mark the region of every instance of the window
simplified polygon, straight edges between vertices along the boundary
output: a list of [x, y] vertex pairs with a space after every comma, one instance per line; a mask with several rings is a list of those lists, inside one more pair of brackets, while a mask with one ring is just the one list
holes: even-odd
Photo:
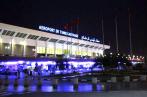
[[29, 39], [34, 39], [35, 37], [35, 35], [31, 35], [33, 36]]
[[46, 41], [50, 38], [44, 37], [40, 37], [39, 40], [44, 41]]
[[54, 42], [58, 41], [58, 39], [50, 39], [49, 42]]
[[45, 54], [45, 47], [37, 47], [37, 53], [44, 54]]
[[18, 37], [22, 37], [23, 35], [23, 33], [20, 33]]
[[11, 32], [12, 31], [7, 31], [6, 35], [9, 35]]
[[32, 35], [30, 34], [30, 35], [26, 38], [35, 40], [40, 36]]
[[39, 36], [36, 36], [34, 39], [36, 40]]
[[7, 31], [8, 30], [4, 30], [2, 34], [3, 35], [5, 35]]
[[30, 39], [32, 35], [30, 35], [26, 38]]
[[16, 33], [18, 34], [14, 37], [18, 37], [20, 34], [21, 33]]
[[4, 30], [2, 34], [2, 35], [13, 36], [15, 32], [13, 31]]
[[13, 36], [15, 32], [11, 32], [9, 36]]
[[18, 32], [16, 36], [15, 37], [25, 38], [27, 34]]
[[26, 34], [25, 34], [21, 37], [24, 38], [28, 35]]
[[45, 41], [46, 41], [50, 38], [46, 38]]

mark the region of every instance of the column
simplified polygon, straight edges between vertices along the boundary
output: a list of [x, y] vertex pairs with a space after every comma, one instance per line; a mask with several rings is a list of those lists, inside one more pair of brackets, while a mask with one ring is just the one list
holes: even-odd
[[37, 39], [36, 42], [34, 53], [34, 56], [37, 57]]
[[0, 36], [0, 50], [2, 55], [3, 53], [2, 49], [3, 51], [2, 47], [3, 48], [2, 36]]
[[67, 45], [67, 56], [69, 54], [68, 49], [68, 42]]
[[15, 46], [14, 41], [12, 37], [11, 42], [11, 54], [13, 57], [14, 53], [14, 44]]
[[64, 54], [64, 42], [62, 45], [62, 54]]
[[70, 51], [71, 53], [70, 54], [72, 55], [72, 45], [71, 43], [71, 47]]
[[54, 57], [56, 57], [56, 42], [54, 42]]
[[77, 49], [78, 54], [76, 55], [79, 55], [79, 44], [77, 45], [78, 51]]
[[88, 55], [88, 47], [86, 47], [87, 51], [87, 57]]
[[27, 56], [26, 55], [26, 48], [25, 39], [23, 42], [23, 57]]
[[45, 57], [47, 57], [47, 54], [48, 42], [45, 42]]

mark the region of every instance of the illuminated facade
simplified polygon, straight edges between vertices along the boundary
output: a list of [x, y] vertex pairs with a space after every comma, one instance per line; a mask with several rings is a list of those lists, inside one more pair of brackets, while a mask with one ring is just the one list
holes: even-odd
[[[89, 56], [93, 57], [103, 55], [103, 51], [110, 48], [110, 46], [101, 44], [100, 43], [96, 43], [92, 41], [88, 41], [84, 40], [85, 38], [85, 37], [82, 39], [75, 38], [78, 36], [76, 34], [68, 33], [67, 37], [65, 31], [61, 31], [63, 32], [61, 33], [65, 35], [56, 34], [58, 33], [54, 34], [53, 32], [49, 33], [51, 31], [55, 31], [54, 30], [59, 33], [60, 31], [56, 29], [46, 29], [50, 31], [47, 32], [37, 30], [29, 29], [21, 27], [11, 25], [2, 23], [0, 23], [0, 54], [2, 55], [21, 56], [27, 57], [31, 57], [39, 55], [53, 57], [55, 57], [59, 55], [64, 55], [83, 56]], [[69, 36], [69, 35], [73, 35], [74, 37]]]

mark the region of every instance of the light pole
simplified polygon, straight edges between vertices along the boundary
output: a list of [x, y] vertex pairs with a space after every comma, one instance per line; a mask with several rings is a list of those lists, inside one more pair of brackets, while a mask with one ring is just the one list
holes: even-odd
[[119, 44], [118, 46], [118, 31], [117, 27], [118, 25], [117, 20], [117, 16], [115, 16], [115, 26], [116, 38], [116, 52], [120, 51], [118, 49]]
[[133, 55], [132, 46], [132, 37], [131, 24], [131, 16], [130, 9], [128, 9], [129, 15], [129, 36], [130, 48], [130, 55], [132, 56]]
[[102, 32], [103, 42], [103, 51], [105, 49], [104, 45], [105, 39], [104, 27], [103, 16], [102, 17], [101, 24], [102, 28]]

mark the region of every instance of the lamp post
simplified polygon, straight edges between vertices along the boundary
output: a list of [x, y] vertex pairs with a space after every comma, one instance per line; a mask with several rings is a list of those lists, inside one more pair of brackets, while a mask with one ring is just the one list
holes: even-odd
[[130, 55], [132, 56], [133, 55], [132, 48], [132, 36], [131, 23], [131, 16], [130, 9], [128, 9], [129, 15], [129, 36], [130, 40], [129, 38], [130, 46]]
[[116, 38], [116, 51], [118, 54], [119, 49], [118, 51], [118, 33], [117, 24], [118, 26], [117, 21], [117, 15], [115, 18], [115, 26]]
[[102, 17], [101, 23], [102, 27], [102, 31], [103, 43], [103, 51], [105, 49], [104, 46], [105, 38], [104, 27], [103, 16]]

